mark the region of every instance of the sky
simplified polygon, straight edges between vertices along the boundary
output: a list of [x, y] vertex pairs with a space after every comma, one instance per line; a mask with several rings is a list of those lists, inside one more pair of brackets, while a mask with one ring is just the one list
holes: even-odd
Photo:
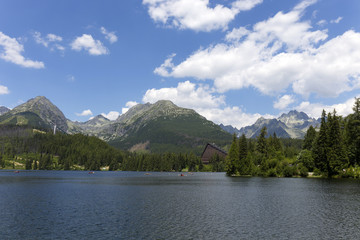
[[12, 108], [37, 96], [45, 96], [63, 111], [67, 118], [74, 121], [85, 121], [99, 114], [113, 120], [138, 103], [154, 103], [159, 100], [170, 100], [180, 107], [191, 108], [215, 123], [229, 125], [239, 128], [252, 124], [261, 116], [268, 118], [276, 117], [291, 110], [303, 111], [311, 117], [319, 117], [323, 109], [330, 112], [335, 108], [338, 114], [345, 116], [352, 112], [354, 98], [360, 96], [360, 0], [153, 0], [76, 0], [49, 1], [45, 0], [1, 0], [0, 5], [0, 106]]

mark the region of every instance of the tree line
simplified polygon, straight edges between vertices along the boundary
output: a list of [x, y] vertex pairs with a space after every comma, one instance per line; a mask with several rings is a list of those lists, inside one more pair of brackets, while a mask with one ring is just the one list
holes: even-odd
[[113, 147], [96, 137], [79, 134], [71, 135], [60, 133], [54, 134], [37, 130], [28, 127], [14, 126], [8, 125], [6, 126], [0, 126], [0, 168], [15, 169], [40, 170], [100, 170], [104, 169], [108, 170], [139, 171], [181, 171], [186, 168], [189, 171], [199, 171], [203, 170], [203, 165], [199, 157], [191, 153], [186, 154], [182, 153], [165, 153], [161, 154], [149, 153], [138, 153], [119, 150]]
[[307, 177], [310, 171], [314, 175], [326, 177], [360, 177], [360, 98], [355, 98], [355, 103], [353, 109], [354, 112], [345, 118], [338, 116], [335, 110], [331, 113], [326, 114], [324, 109], [322, 113], [320, 129], [316, 130], [312, 125], [307, 131], [303, 143], [302, 150], [297, 154], [296, 158], [288, 158], [284, 149], [284, 144], [277, 138], [275, 133], [266, 139], [267, 131], [266, 126], [262, 129], [260, 135], [256, 138], [255, 149], [249, 149], [251, 140], [242, 135], [239, 139], [234, 135], [232, 143], [228, 155], [224, 161], [226, 172], [228, 176], [241, 175], [276, 176], [282, 176], [287, 177], [296, 176]]

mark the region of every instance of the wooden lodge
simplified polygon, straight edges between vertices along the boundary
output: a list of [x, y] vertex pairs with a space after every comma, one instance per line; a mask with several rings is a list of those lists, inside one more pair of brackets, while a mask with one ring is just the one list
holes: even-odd
[[213, 155], [217, 154], [221, 157], [225, 158], [227, 155], [227, 153], [223, 150], [216, 146], [216, 145], [208, 143], [205, 148], [201, 156], [202, 163], [204, 164], [208, 164], [210, 160]]

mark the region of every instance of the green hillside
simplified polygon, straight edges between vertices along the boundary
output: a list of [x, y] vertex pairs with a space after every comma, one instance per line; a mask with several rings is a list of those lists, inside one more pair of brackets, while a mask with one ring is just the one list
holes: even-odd
[[112, 145], [121, 149], [129, 149], [136, 144], [148, 142], [147, 148], [152, 152], [188, 152], [192, 151], [197, 154], [200, 154], [206, 143], [211, 142], [221, 146], [228, 145], [231, 141], [231, 135], [223, 130], [218, 126], [195, 113], [187, 115], [187, 114], [170, 117], [162, 116], [147, 121], [136, 128], [129, 131], [126, 137], [118, 138], [109, 142]]

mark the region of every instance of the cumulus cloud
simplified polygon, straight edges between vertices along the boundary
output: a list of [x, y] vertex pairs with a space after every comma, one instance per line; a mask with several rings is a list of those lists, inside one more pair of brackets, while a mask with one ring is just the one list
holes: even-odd
[[122, 108], [122, 114], [126, 113], [130, 108], [138, 104], [136, 101], [129, 101], [124, 105], [127, 107]]
[[[237, 106], [228, 106], [225, 102], [225, 96], [221, 95], [219, 96], [214, 93], [212, 89], [207, 86], [197, 85], [188, 81], [180, 82], [177, 87], [171, 88], [149, 89], [143, 97], [142, 101], [145, 103], [147, 102], [154, 103], [160, 100], [169, 100], [181, 107], [193, 109], [206, 118], [218, 124], [230, 125], [239, 128], [253, 124], [261, 115], [257, 113], [253, 114], [247, 113]], [[269, 114], [267, 117], [271, 117]]]
[[43, 62], [39, 61], [35, 61], [27, 59], [22, 55], [22, 52], [24, 52], [24, 46], [18, 42], [15, 38], [12, 38], [4, 34], [5, 33], [0, 32], [0, 45], [3, 49], [0, 49], [0, 58], [4, 60], [24, 67], [40, 69], [45, 67]]
[[77, 116], [92, 116], [93, 114], [91, 110], [89, 109], [85, 110], [84, 111], [80, 113], [76, 113]]
[[311, 117], [318, 118], [321, 116], [323, 108], [327, 113], [329, 112], [333, 112], [334, 108], [336, 110], [337, 114], [345, 117], [353, 112], [352, 108], [353, 108], [355, 102], [355, 98], [351, 98], [342, 103], [330, 105], [328, 105], [320, 103], [311, 103], [307, 101], [305, 101], [299, 104], [295, 109], [305, 112]]
[[0, 95], [5, 95], [10, 93], [10, 90], [9, 92], [8, 87], [1, 85], [0, 86]]
[[170, 100], [176, 104], [180, 106], [194, 109], [197, 108], [202, 108], [217, 107], [225, 104], [225, 96], [221, 95], [217, 96], [212, 95], [212, 90], [207, 86], [197, 86], [189, 81], [180, 82], [176, 88], [171, 88], [151, 89], [147, 90], [143, 98], [143, 102], [148, 102], [153, 103], [159, 100]]
[[71, 44], [71, 48], [74, 50], [79, 51], [83, 50], [87, 51], [90, 55], [102, 55], [107, 54], [109, 53], [108, 49], [104, 46], [100, 40], [95, 40], [92, 36], [87, 34], [83, 34], [81, 37], [77, 37]]
[[240, 12], [250, 10], [258, 4], [262, 3], [263, 0], [241, 0], [233, 1], [230, 7], [219, 4], [213, 7], [209, 6], [209, 0], [143, 0], [143, 4], [148, 7], [148, 13], [153, 20], [166, 26], [182, 29], [189, 29], [197, 31], [203, 31], [208, 32], [213, 30], [226, 29], [228, 25], [235, 17]]
[[249, 87], [254, 87], [262, 93], [268, 95], [276, 95], [291, 87], [294, 93], [301, 95], [306, 99], [311, 93], [323, 97], [335, 97], [342, 93], [360, 88], [360, 33], [350, 30], [332, 39], [328, 40], [327, 30], [313, 30], [310, 21], [302, 21], [305, 8], [317, 2], [308, 0], [301, 2], [287, 13], [279, 12], [269, 19], [256, 23], [249, 29], [241, 27], [228, 32], [225, 38], [226, 43], [221, 43], [195, 52], [177, 66], [172, 61], [174, 55], [170, 56], [161, 66], [155, 69], [155, 73], [165, 77], [192, 77], [199, 80], [212, 80], [218, 92], [224, 92], [233, 89], [239, 89]]
[[243, 127], [245, 127], [254, 124], [258, 118], [262, 117], [269, 118], [273, 118], [277, 117], [272, 115], [266, 114], [268, 115], [262, 115], [258, 113], [253, 113], [255, 114], [245, 112], [240, 108], [236, 106], [232, 107], [226, 106], [228, 107], [220, 108], [222, 107], [216, 108], [203, 108], [195, 109], [199, 114], [205, 117], [209, 120], [219, 124], [221, 123], [225, 125], [230, 125], [239, 129]]
[[117, 119], [120, 115], [120, 113], [116, 111], [111, 111], [107, 114], [103, 113], [100, 114], [103, 116], [108, 119], [112, 121]]
[[103, 35], [104, 34], [106, 39], [111, 43], [114, 43], [118, 41], [118, 39], [115, 33], [116, 32], [111, 32], [107, 31], [104, 27], [101, 27], [101, 31]]
[[294, 97], [290, 95], [285, 95], [281, 97], [276, 101], [275, 100], [273, 107], [274, 105], [274, 108], [282, 110], [287, 108], [290, 104], [294, 103], [295, 101]]

